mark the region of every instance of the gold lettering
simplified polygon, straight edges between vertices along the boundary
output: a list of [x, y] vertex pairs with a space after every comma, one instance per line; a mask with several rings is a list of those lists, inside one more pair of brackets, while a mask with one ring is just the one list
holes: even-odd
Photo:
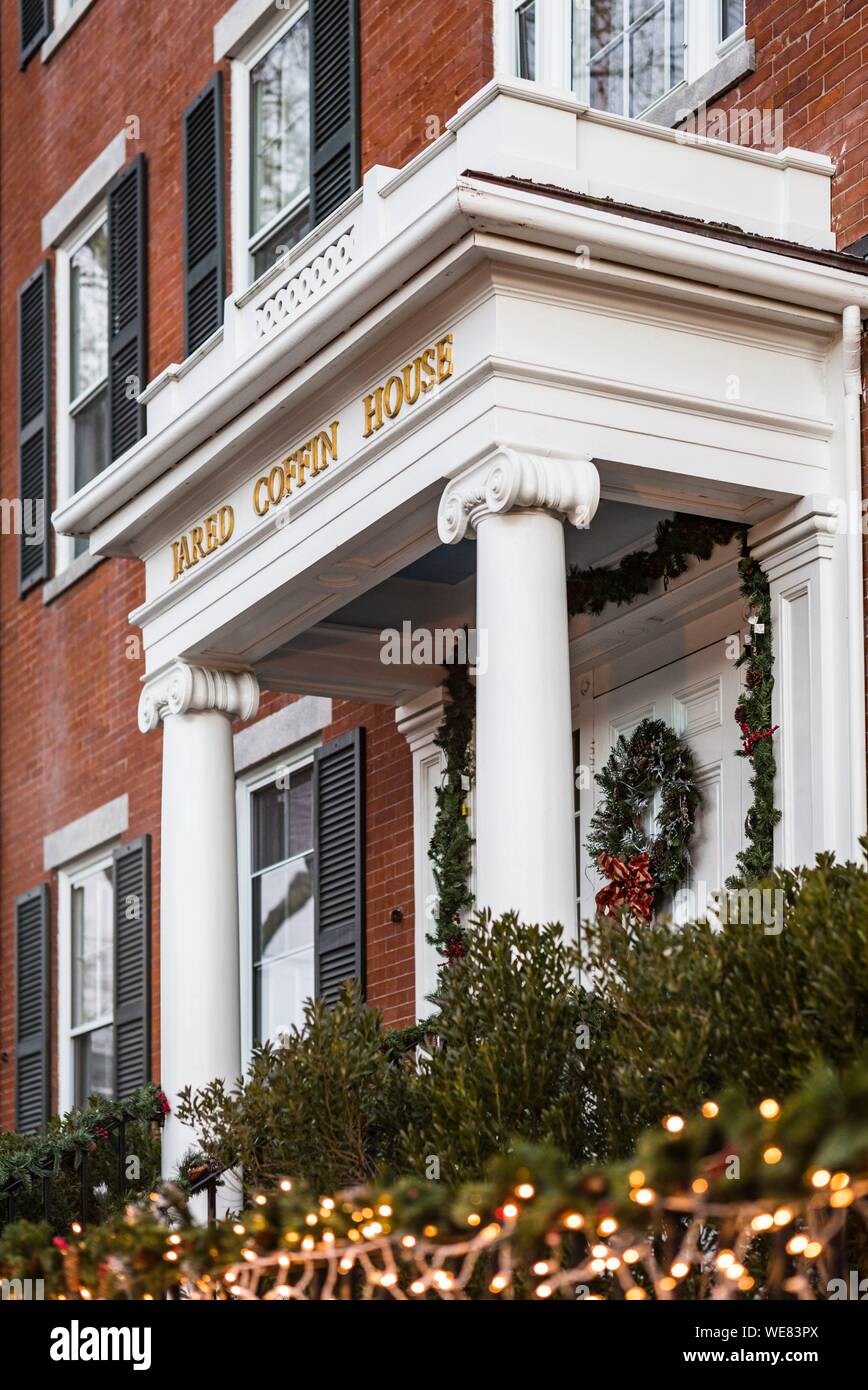
[[320, 470], [328, 467], [329, 462], [338, 462], [338, 421], [333, 421], [327, 431], [320, 432], [317, 437], [320, 448]]
[[422, 383], [422, 389], [423, 393], [427, 393], [434, 384], [435, 368], [435, 350], [430, 347], [425, 349], [421, 355], [421, 368], [425, 378]]
[[310, 471], [311, 465], [310, 445], [306, 444], [299, 449], [296, 455], [297, 465], [297, 483], [298, 487], [303, 487], [306, 481], [305, 473]]
[[183, 573], [184, 570], [189, 569], [192, 564], [188, 540], [186, 534], [180, 538], [180, 554], [179, 573]]
[[438, 384], [452, 375], [454, 366], [452, 356], [453, 334], [448, 334], [436, 343], [437, 371], [437, 380]]
[[180, 564], [180, 542], [175, 540], [172, 544], [172, 571], [171, 582], [175, 582], [181, 573]]
[[217, 529], [218, 518], [216, 513], [207, 516], [204, 523], [205, 541], [204, 553], [207, 555], [211, 554], [219, 544]]
[[[404, 399], [407, 404], [411, 405], [415, 403], [419, 396], [421, 387], [421, 359], [417, 356], [412, 363], [406, 365], [402, 370]], [[411, 375], [413, 380], [413, 388], [411, 394]]]
[[229, 505], [225, 505], [219, 509], [219, 541], [220, 545], [225, 544], [231, 537], [234, 531], [235, 520], [234, 509]]
[[198, 563], [199, 558], [204, 558], [205, 553], [204, 546], [204, 537], [203, 528], [199, 526], [195, 526], [190, 533], [192, 544], [192, 564]]
[[368, 438], [374, 432], [382, 427], [383, 421], [382, 409], [383, 405], [383, 387], [377, 387], [373, 394], [365, 396], [363, 400], [364, 423], [363, 438]]
[[[385, 415], [392, 420], [401, 410], [403, 403], [403, 386], [401, 378], [397, 376], [391, 376], [387, 380], [383, 389], [383, 396]], [[392, 388], [396, 388], [394, 401], [392, 395]]]
[[267, 488], [268, 477], [264, 475], [257, 479], [254, 485], [253, 500], [254, 510], [257, 516], [264, 516], [270, 507], [270, 500], [267, 495], [262, 499], [262, 491]]
[[286, 477], [283, 465], [275, 465], [271, 470], [268, 476], [268, 491], [271, 504], [276, 506], [284, 498], [286, 487]]

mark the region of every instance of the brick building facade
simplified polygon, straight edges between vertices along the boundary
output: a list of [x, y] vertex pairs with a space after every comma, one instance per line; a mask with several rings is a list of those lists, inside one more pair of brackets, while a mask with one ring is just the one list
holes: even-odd
[[[21, 422], [17, 333], [20, 289], [47, 264], [50, 511], [68, 505], [76, 488], [58, 488], [58, 430], [73, 397], [60, 395], [68, 324], [58, 333], [58, 286], [68, 286], [76, 241], [109, 187], [141, 154], [147, 167], [146, 344], [142, 386], [165, 377], [172, 392], [194, 377], [171, 373], [187, 356], [184, 116], [217, 72], [222, 73], [222, 185], [225, 294], [243, 310], [256, 279], [238, 285], [238, 166], [235, 97], [261, 59], [262, 34], [280, 35], [305, 7], [249, 0], [140, 5], [124, 0], [29, 0], [2, 8], [1, 305], [7, 332], [0, 368], [3, 498], [20, 497]], [[47, 883], [50, 1001], [42, 1054], [48, 1063], [52, 1109], [70, 1102], [77, 1086], [61, 1056], [77, 1034], [58, 992], [69, 991], [71, 914], [78, 867], [150, 836], [150, 1075], [161, 1076], [161, 734], [144, 739], [134, 717], [146, 665], [140, 629], [128, 616], [151, 603], [158, 584], [140, 561], [154, 554], [155, 532], [139, 544], [132, 525], [89, 555], [70, 539], [106, 526], [115, 515], [104, 506], [91, 525], [52, 528], [41, 580], [22, 591], [19, 536], [5, 535], [0, 563], [0, 1128], [16, 1125], [16, 1053], [23, 1003], [16, 965], [23, 896]], [[868, 235], [868, 10], [855, 0], [747, 0], [743, 28], [737, 6], [706, 4], [721, 23], [698, 56], [699, 6], [688, 0], [686, 66], [675, 56], [641, 79], [652, 84], [643, 101], [614, 92], [616, 66], [594, 58], [637, 41], [626, 20], [621, 33], [605, 6], [593, 7], [585, 50], [575, 37], [590, 8], [555, 1], [463, 0], [447, 7], [409, 0], [309, 1], [328, 44], [342, 25], [356, 26], [358, 176], [391, 188], [388, 171], [423, 168], [427, 150], [472, 128], [473, 99], [497, 73], [567, 89], [584, 52], [576, 93], [594, 107], [675, 127], [702, 102], [724, 110], [770, 108], [783, 120], [783, 145], [832, 156], [831, 217], [838, 250], [855, 247]], [[420, 993], [420, 889], [417, 764], [412, 748], [413, 690], [375, 702], [362, 679], [352, 700], [344, 680], [299, 680], [298, 696], [257, 672], [261, 693], [256, 721], [264, 724], [297, 700], [332, 699], [330, 709], [304, 731], [321, 745], [364, 727], [364, 942], [366, 994], [391, 1026], [413, 1021]], [[510, 162], [508, 141], [481, 127], [470, 168], [527, 179], [535, 173], [526, 150]], [[250, 741], [247, 727], [235, 736], [238, 777], [274, 764], [279, 748]], [[384, 328], [371, 326], [371, 369], [345, 368], [358, 393], [378, 379]], [[677, 0], [665, 0], [658, 10], [675, 54], [681, 10]], [[538, 149], [537, 183], [556, 184], [547, 150]], [[153, 394], [147, 403], [147, 429], [166, 407]], [[644, 535], [643, 525], [624, 525], [621, 548]], [[572, 15], [574, 42], [558, 46], [567, 11]], [[425, 546], [407, 554], [402, 576], [423, 560]], [[323, 408], [301, 407], [299, 421], [326, 419]], [[178, 533], [193, 519], [174, 498]], [[614, 201], [643, 203], [623, 195], [624, 182], [613, 178]], [[441, 284], [444, 304], [457, 292], [447, 272]], [[448, 256], [448, 242], [433, 239], [431, 255]], [[563, 186], [581, 195], [582, 178], [569, 178]], [[121, 158], [106, 157], [124, 132]], [[313, 83], [330, 81], [325, 59]], [[722, 204], [719, 221], [738, 222]], [[325, 352], [323, 329], [311, 351]]]

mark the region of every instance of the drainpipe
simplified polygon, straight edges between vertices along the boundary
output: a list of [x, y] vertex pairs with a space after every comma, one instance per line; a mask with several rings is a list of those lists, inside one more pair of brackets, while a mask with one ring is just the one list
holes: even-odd
[[849, 534], [848, 591], [850, 666], [850, 717], [852, 846], [857, 863], [862, 857], [857, 837], [866, 833], [866, 721], [865, 694], [865, 640], [863, 610], [863, 548], [862, 525], [861, 426], [862, 379], [861, 366], [862, 325], [860, 307], [852, 305], [845, 308], [842, 316], [845, 407], [844, 432], [845, 466], [847, 492], [858, 499], [855, 515], [854, 534]]

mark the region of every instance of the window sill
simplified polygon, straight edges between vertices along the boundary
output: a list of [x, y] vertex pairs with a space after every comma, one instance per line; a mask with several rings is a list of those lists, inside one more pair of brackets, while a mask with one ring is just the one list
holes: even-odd
[[41, 62], [46, 63], [88, 10], [95, 2], [95, 0], [77, 0], [76, 4], [70, 9], [61, 22], [52, 32], [42, 45], [40, 49]]
[[756, 69], [755, 40], [742, 41], [727, 51], [714, 66], [692, 83], [679, 85], [641, 118], [647, 122], [670, 127], [678, 126], [701, 107], [712, 102]]
[[42, 589], [43, 597], [43, 604], [48, 605], [102, 563], [108, 557], [86, 553], [77, 557], [58, 574], [44, 584]]

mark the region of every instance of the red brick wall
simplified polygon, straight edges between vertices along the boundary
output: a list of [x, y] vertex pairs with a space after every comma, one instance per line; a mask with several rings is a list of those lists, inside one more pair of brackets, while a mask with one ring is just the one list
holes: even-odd
[[[714, 106], [771, 109], [782, 114], [784, 144], [827, 154], [837, 167], [832, 184], [832, 213], [838, 248], [844, 250], [868, 234], [868, 3], [864, 0], [746, 0], [746, 37], [755, 39], [757, 70]], [[868, 417], [863, 406], [863, 460], [868, 460]], [[862, 497], [868, 496], [868, 464], [863, 462]], [[864, 594], [868, 605], [868, 545], [863, 552], [866, 579]], [[868, 376], [868, 346], [863, 346], [863, 377]]]
[[[129, 156], [145, 151], [149, 182], [149, 376], [183, 357], [180, 113], [213, 73], [213, 26], [231, 0], [98, 0], [45, 65], [36, 54], [23, 73], [18, 70], [18, 6], [5, 0], [0, 9], [0, 311], [6, 330], [6, 350], [0, 356], [0, 496], [17, 496], [17, 366], [14, 346], [18, 287], [42, 261], [41, 219], [131, 117], [139, 117], [141, 140], [127, 145]], [[125, 792], [130, 794], [130, 839], [147, 832], [154, 837], [154, 940], [158, 942], [160, 735], [143, 740], [135, 725], [141, 658], [126, 656], [127, 614], [144, 600], [140, 565], [110, 559], [47, 608], [38, 589], [20, 601], [17, 592], [17, 537], [2, 537], [0, 558], [0, 1055], [0, 1126], [11, 1126], [14, 1110], [14, 898], [43, 880], [43, 835]], [[363, 168], [375, 162], [399, 165], [421, 148], [442, 123], [492, 72], [489, 0], [458, 0], [449, 6], [387, 0], [361, 0]], [[392, 1024], [412, 1018], [412, 864], [410, 756], [389, 709], [338, 707], [338, 726], [363, 721], [368, 729], [368, 901], [370, 994]], [[160, 1002], [154, 989], [153, 1066], [158, 1076]], [[394, 905], [406, 913], [400, 928], [389, 922]], [[281, 701], [266, 699], [263, 714]], [[226, 82], [227, 132], [231, 116]]]

